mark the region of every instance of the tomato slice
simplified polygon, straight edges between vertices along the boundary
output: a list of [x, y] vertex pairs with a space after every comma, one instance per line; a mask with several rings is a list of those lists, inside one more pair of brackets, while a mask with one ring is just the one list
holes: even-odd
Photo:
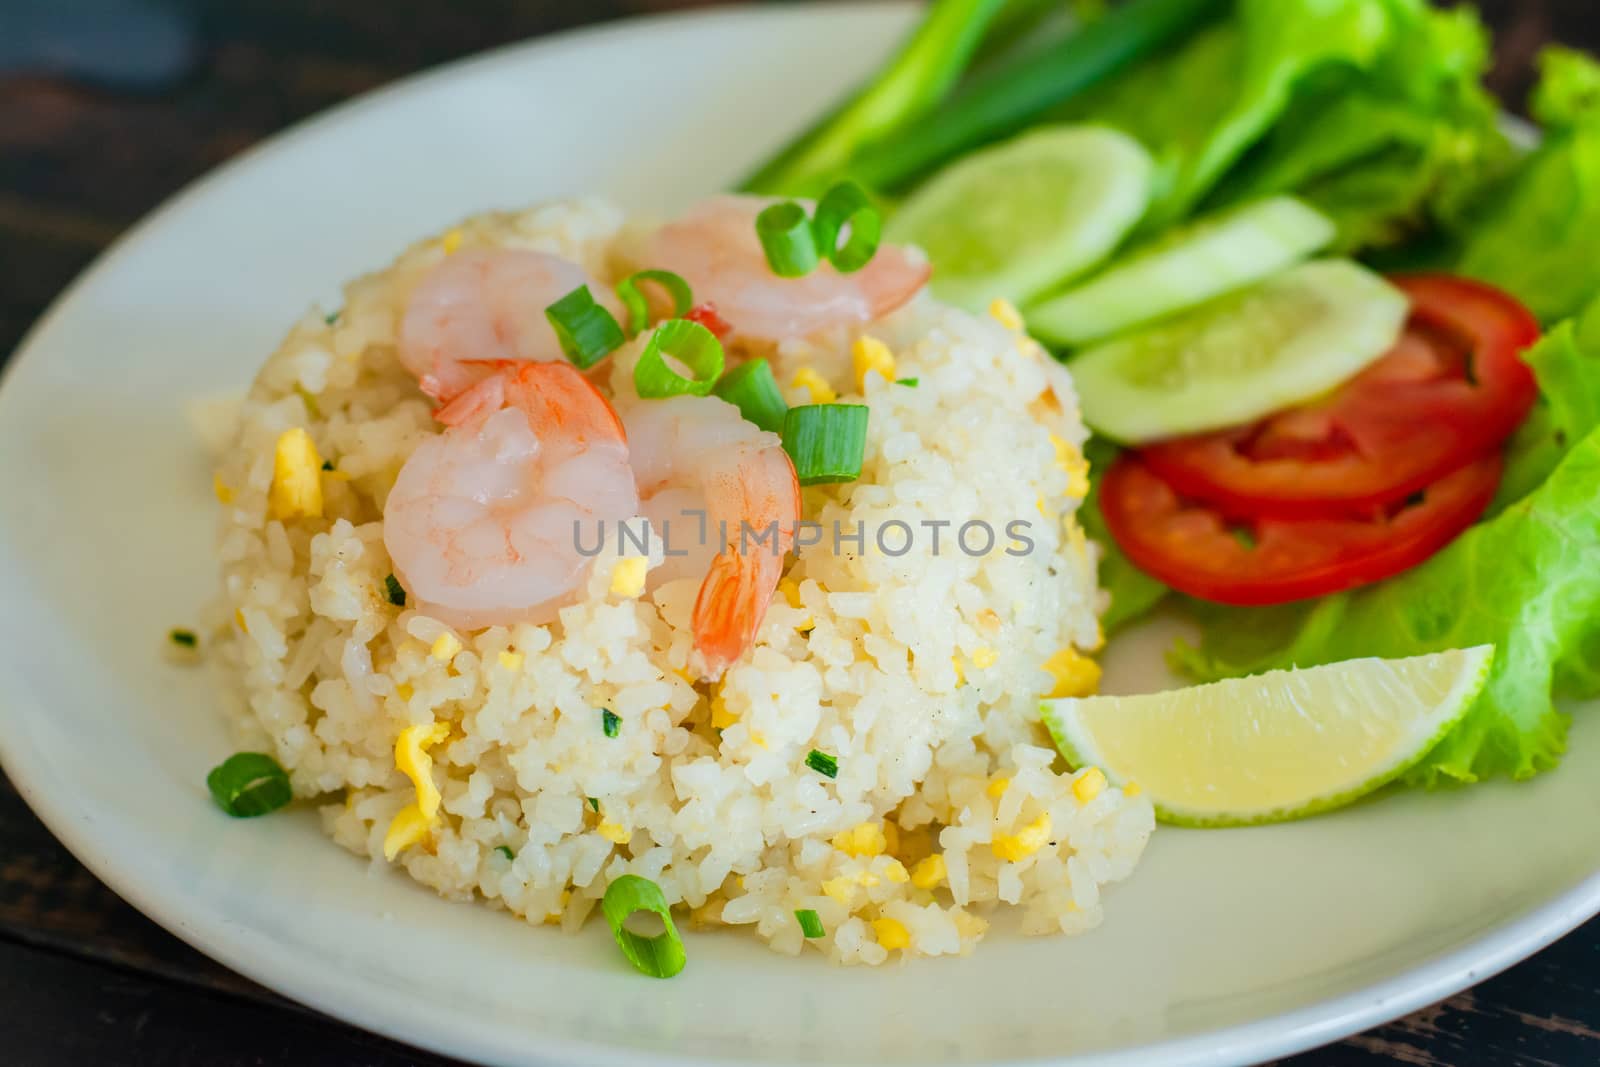
[[1415, 566], [1445, 546], [1484, 512], [1497, 488], [1503, 462], [1496, 453], [1485, 456], [1450, 474], [1390, 512], [1371, 517], [1259, 518], [1232, 523], [1214, 508], [1181, 496], [1134, 453], [1126, 453], [1105, 473], [1100, 486], [1102, 512], [1112, 536], [1135, 565], [1179, 591], [1207, 600], [1236, 605], [1259, 606], [1322, 596], [1377, 581]]
[[1518, 354], [1539, 338], [1539, 323], [1515, 298], [1481, 283], [1444, 275], [1418, 275], [1391, 279], [1412, 299], [1414, 312], [1397, 347], [1324, 400], [1276, 414], [1247, 427], [1162, 442], [1141, 450], [1151, 468], [1184, 494], [1211, 502], [1228, 514], [1294, 517], [1369, 513], [1399, 501], [1495, 448], [1520, 425], [1537, 399], [1537, 382]]

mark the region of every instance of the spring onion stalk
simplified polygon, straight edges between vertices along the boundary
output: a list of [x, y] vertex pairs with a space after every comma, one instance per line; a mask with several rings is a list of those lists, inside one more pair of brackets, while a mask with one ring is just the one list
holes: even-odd
[[182, 648], [191, 649], [198, 647], [198, 638], [194, 631], [180, 628], [176, 628], [169, 631], [169, 639], [173, 644]]
[[805, 762], [808, 767], [827, 778], [832, 779], [836, 778], [838, 773], [838, 762], [837, 757], [812, 749], [806, 758]]
[[769, 432], [780, 433], [788, 407], [766, 359], [751, 359], [724, 375], [713, 388], [714, 395], [737, 406], [746, 420]]
[[596, 813], [600, 812], [600, 803], [597, 797], [588, 797], [587, 801], [592, 811]]
[[1130, 65], [1221, 9], [1227, 0], [1129, 0], [1054, 45], [975, 78], [938, 110], [937, 121], [908, 123], [862, 150], [844, 169], [872, 189], [889, 190], [903, 185], [959, 153], [1015, 132], [1040, 115]]
[[795, 911], [795, 916], [805, 938], [810, 939], [821, 938], [825, 936], [825, 930], [817, 912], [812, 909], [800, 909]]
[[[634, 382], [638, 395], [646, 400], [684, 394], [703, 396], [709, 394], [723, 373], [725, 355], [722, 344], [709, 329], [697, 322], [685, 319], [672, 319], [658, 327], [651, 336], [635, 367]], [[687, 368], [693, 376], [687, 378], [676, 372], [665, 360], [669, 356]]]
[[916, 389], [919, 385], [919, 378], [915, 377], [907, 377], [894, 380], [894, 384]]
[[648, 303], [640, 288], [640, 282], [654, 282], [667, 290], [674, 303], [673, 317], [682, 317], [689, 313], [693, 305], [692, 289], [686, 280], [671, 271], [651, 269], [636, 272], [617, 285], [616, 292], [628, 313], [628, 336], [636, 336], [647, 328], [649, 315]]
[[802, 277], [810, 273], [819, 263], [820, 253], [811, 221], [802, 205], [791, 200], [770, 205], [756, 217], [756, 230], [768, 264], [775, 275], [786, 278]]
[[619, 716], [609, 709], [602, 709], [602, 727], [604, 735], [609, 738], [616, 738], [619, 734], [621, 721]]
[[943, 101], [965, 70], [991, 22], [1007, 0], [935, 0], [920, 25], [873, 81], [743, 182], [745, 191], [770, 194], [805, 195], [820, 191], [828, 179], [841, 172], [862, 147], [898, 129]]
[[[681, 972], [686, 962], [686, 953], [661, 889], [656, 883], [640, 876], [625, 874], [613, 881], [608, 887], [602, 900], [602, 910], [623, 953], [640, 972], [655, 978], [670, 978]], [[625, 927], [626, 920], [636, 912], [649, 912], [660, 917], [665, 930], [652, 938], [633, 933]]]
[[495, 847], [494, 851], [501, 854], [507, 861], [514, 860], [515, 854], [509, 846], [503, 844]]
[[243, 752], [231, 756], [207, 775], [206, 784], [217, 804], [229, 815], [238, 818], [256, 817], [277, 810], [290, 802], [292, 794], [288, 775], [273, 757], [261, 753]]
[[[850, 180], [833, 185], [818, 202], [812, 224], [816, 246], [820, 254], [829, 259], [840, 273], [848, 274], [863, 268], [876, 254], [882, 231], [882, 214], [861, 186]], [[839, 238], [848, 226], [844, 245], [840, 247]]]
[[847, 482], [859, 478], [863, 462], [869, 411], [865, 405], [821, 404], [791, 408], [786, 415], [782, 432], [783, 446], [793, 462], [801, 486]]
[[394, 574], [390, 573], [384, 581], [386, 597], [390, 604], [397, 607], [405, 607], [407, 600], [406, 592]]
[[609, 311], [596, 302], [585, 284], [545, 308], [545, 314], [567, 358], [580, 369], [588, 369], [623, 344], [626, 338], [620, 325]]

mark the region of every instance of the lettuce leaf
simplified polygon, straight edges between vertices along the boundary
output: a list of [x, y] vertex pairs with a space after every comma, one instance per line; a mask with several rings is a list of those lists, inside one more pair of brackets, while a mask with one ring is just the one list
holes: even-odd
[[1464, 247], [1455, 266], [1462, 273], [1488, 281], [1517, 295], [1544, 321], [1555, 321], [1577, 312], [1600, 287], [1600, 65], [1583, 54], [1557, 48], [1542, 55], [1542, 79], [1533, 99], [1533, 114], [1546, 126], [1543, 144], [1527, 158], [1512, 179], [1481, 199], [1480, 210], [1464, 219], [1461, 228]]
[[1290, 191], [1313, 204], [1334, 220], [1339, 230], [1338, 251], [1393, 245], [1441, 220], [1452, 221], [1475, 192], [1511, 168], [1516, 154], [1500, 128], [1498, 104], [1480, 83], [1490, 59], [1489, 35], [1476, 14], [1467, 7], [1441, 11], [1398, 0], [1389, 7], [1393, 29], [1389, 42], [1371, 71], [1347, 71], [1301, 93], [1261, 144], [1218, 192], [1218, 201], [1227, 204]]
[[1155, 199], [1142, 231], [1146, 235], [1184, 217], [1208, 200], [1214, 207], [1280, 192], [1297, 192], [1331, 214], [1340, 225], [1345, 249], [1394, 241], [1419, 226], [1428, 205], [1455, 202], [1454, 187], [1477, 188], [1484, 174], [1508, 163], [1512, 152], [1497, 126], [1497, 106], [1479, 82], [1489, 58], [1487, 33], [1471, 10], [1436, 11], [1423, 0], [1237, 0], [1233, 17], [1192, 36], [1167, 54], [1130, 70], [1071, 106], [1061, 117], [1116, 125], [1145, 143], [1159, 164]]
[[1578, 317], [1556, 327], [1522, 357], [1533, 369], [1540, 385], [1540, 401], [1508, 446], [1506, 468], [1490, 516], [1527, 495], [1549, 476], [1570, 446], [1600, 426], [1600, 299], [1596, 300]]
[[1147, 614], [1166, 598], [1171, 590], [1160, 581], [1139, 570], [1122, 552], [1106, 526], [1099, 504], [1100, 477], [1120, 452], [1119, 446], [1103, 438], [1093, 437], [1084, 450], [1091, 467], [1091, 491], [1078, 513], [1086, 534], [1101, 548], [1098, 576], [1100, 587], [1109, 595], [1109, 607], [1101, 618], [1102, 629], [1109, 636]]

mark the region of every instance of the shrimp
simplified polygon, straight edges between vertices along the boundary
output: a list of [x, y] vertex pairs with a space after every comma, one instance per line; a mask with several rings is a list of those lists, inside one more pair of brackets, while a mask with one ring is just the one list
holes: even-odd
[[841, 274], [826, 262], [802, 278], [783, 278], [771, 272], [755, 228], [755, 218], [770, 201], [756, 197], [720, 196], [704, 201], [681, 219], [661, 227], [645, 244], [644, 253], [649, 266], [675, 271], [690, 283], [698, 300], [709, 302], [732, 327], [736, 337], [774, 342], [809, 335], [831, 326], [858, 326], [882, 317], [909, 301], [927, 283], [931, 268], [899, 247], [884, 245], [867, 265], [853, 274]]
[[590, 561], [579, 549], [578, 529], [638, 515], [638, 500], [624, 427], [607, 401], [570, 363], [504, 361], [474, 370], [490, 374], [436, 414], [446, 431], [422, 443], [406, 461], [385, 503], [383, 536], [397, 576], [425, 612], [462, 629], [552, 620], [559, 608], [572, 601]]
[[578, 265], [554, 255], [522, 249], [474, 249], [448, 256], [429, 272], [411, 293], [401, 325], [398, 350], [400, 362], [418, 378], [424, 393], [446, 403], [486, 375], [478, 361], [519, 360], [542, 362], [561, 360], [565, 357], [545, 314], [546, 307], [585, 284], [597, 302], [618, 316], [623, 310], [613, 294]]
[[800, 512], [800, 491], [795, 471], [778, 437], [744, 420], [736, 407], [714, 397], [678, 396], [666, 399], [638, 401], [621, 411], [631, 441], [629, 456], [641, 500], [640, 509], [665, 542], [666, 558], [648, 576], [654, 586], [673, 579], [703, 576], [691, 619], [696, 642], [707, 677], [717, 678], [752, 645], [782, 572], [783, 557], [792, 543]]

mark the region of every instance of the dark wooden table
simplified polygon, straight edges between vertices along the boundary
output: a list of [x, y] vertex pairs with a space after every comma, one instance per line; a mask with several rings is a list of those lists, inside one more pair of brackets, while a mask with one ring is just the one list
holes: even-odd
[[[118, 234], [190, 180], [306, 115], [413, 71], [510, 41], [645, 11], [692, 5], [684, 0], [144, 0], [175, 16], [145, 39], [144, 60], [109, 80], [103, 70], [0, 70], [0, 360], [9, 353], [52, 298]], [[445, 1061], [351, 1029], [278, 997], [219, 966], [156, 928], [76, 863], [0, 777], [0, 1065], [188, 1065], [442, 1065]], [[1600, 1065], [1600, 919], [1524, 964], [1407, 1019], [1290, 1061], [1294, 1067], [1341, 1065]], [[1530, 83], [1530, 60], [1542, 43], [1555, 39], [1600, 49], [1600, 4], [1592, 0], [1491, 0], [1481, 5], [1500, 32], [1495, 88], [1515, 103]], [[6, 62], [7, 25], [84, 5], [104, 20], [133, 0], [0, 0], [0, 64]]]

